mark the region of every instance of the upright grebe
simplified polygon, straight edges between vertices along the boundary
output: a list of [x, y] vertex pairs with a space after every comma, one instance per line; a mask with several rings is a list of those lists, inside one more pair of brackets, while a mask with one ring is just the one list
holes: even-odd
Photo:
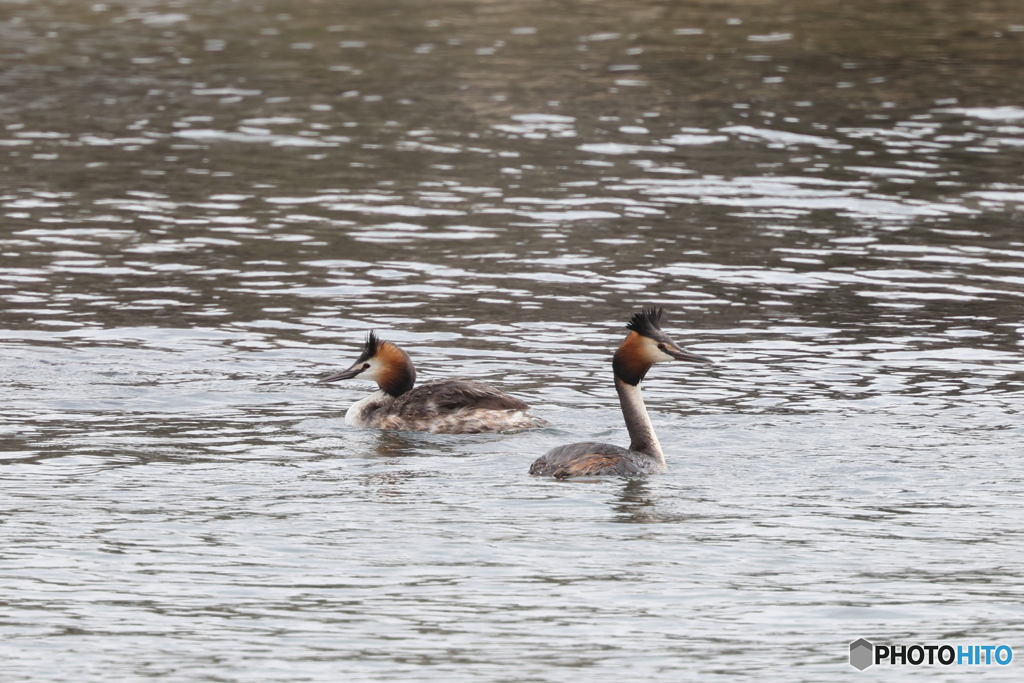
[[502, 432], [547, 426], [549, 422], [526, 413], [529, 407], [526, 403], [482, 382], [464, 378], [435, 380], [414, 388], [416, 373], [409, 356], [395, 344], [380, 339], [371, 331], [360, 356], [349, 369], [321, 380], [327, 382], [360, 377], [377, 383], [379, 390], [352, 405], [346, 413], [346, 423], [353, 426], [409, 431], [422, 431], [438, 433], [463, 433]]
[[625, 475], [661, 473], [666, 470], [665, 458], [643, 402], [639, 384], [654, 363], [671, 359], [710, 364], [710, 359], [684, 350], [667, 336], [659, 327], [662, 309], [650, 309], [634, 314], [626, 327], [631, 331], [615, 354], [613, 360], [614, 381], [626, 425], [631, 441], [629, 449], [605, 443], [584, 442], [565, 445], [552, 449], [533, 463], [530, 469], [530, 475], [553, 476], [559, 479], [581, 476], [602, 475]]

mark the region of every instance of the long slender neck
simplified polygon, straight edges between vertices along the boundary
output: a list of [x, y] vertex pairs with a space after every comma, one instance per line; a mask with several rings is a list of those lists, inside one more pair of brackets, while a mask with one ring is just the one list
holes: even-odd
[[630, 450], [639, 452], [653, 456], [659, 460], [661, 464], [665, 464], [664, 456], [658, 440], [656, 436], [641, 395], [639, 384], [635, 385], [628, 384], [616, 376], [615, 385], [619, 398], [626, 427], [631, 439]]

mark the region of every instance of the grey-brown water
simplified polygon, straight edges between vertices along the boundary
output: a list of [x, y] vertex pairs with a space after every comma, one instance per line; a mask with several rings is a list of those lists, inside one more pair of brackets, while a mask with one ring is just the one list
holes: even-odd
[[[1011, 645], [1024, 655], [1021, 424], [1024, 269], [1024, 9], [1016, 2], [411, 2], [32, 2], [0, 2], [0, 350], [2, 486], [0, 652], [4, 681], [539, 681], [836, 680], [881, 674], [888, 680], [1018, 680], [1020, 666], [893, 666], [859, 673], [846, 662], [850, 641]], [[424, 379], [460, 374], [486, 380], [532, 403], [552, 428], [509, 435], [452, 436], [355, 430], [344, 425], [343, 410], [370, 390], [364, 383], [315, 384], [353, 360], [369, 328], [407, 348]], [[562, 483], [528, 477], [529, 462], [551, 447], [580, 439], [626, 443], [608, 363], [630, 313], [645, 305], [664, 305], [670, 335], [717, 362], [712, 366], [657, 365], [644, 384], [648, 406], [670, 463], [665, 476]]]

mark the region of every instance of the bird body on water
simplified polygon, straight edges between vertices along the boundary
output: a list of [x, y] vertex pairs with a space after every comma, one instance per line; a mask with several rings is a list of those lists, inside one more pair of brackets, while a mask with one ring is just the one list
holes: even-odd
[[530, 467], [530, 475], [551, 476], [560, 479], [583, 476], [604, 475], [633, 475], [663, 473], [666, 469], [665, 458], [642, 398], [639, 384], [654, 363], [671, 360], [710, 363], [710, 359], [685, 350], [669, 338], [660, 328], [661, 309], [652, 309], [635, 313], [626, 327], [631, 331], [613, 356], [614, 382], [625, 422], [631, 441], [628, 449], [610, 444], [594, 442], [582, 442], [556, 447], [537, 459]]
[[374, 332], [370, 332], [360, 356], [349, 369], [325, 378], [319, 382], [330, 382], [357, 377], [378, 383], [378, 390], [352, 405], [346, 413], [346, 423], [353, 426], [395, 430], [452, 433], [506, 432], [546, 426], [549, 422], [528, 413], [529, 405], [483, 382], [466, 378], [441, 379], [415, 386], [416, 373], [410, 357], [395, 344], [380, 339]]

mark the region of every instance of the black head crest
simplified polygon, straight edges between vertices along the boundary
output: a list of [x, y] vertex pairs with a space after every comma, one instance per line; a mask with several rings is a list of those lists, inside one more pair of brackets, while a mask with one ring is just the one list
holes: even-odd
[[361, 354], [357, 360], [356, 363], [364, 362], [375, 356], [379, 347], [383, 343], [374, 331], [370, 331], [367, 336], [367, 338]]
[[663, 309], [654, 307], [635, 313], [626, 327], [630, 330], [647, 337], [654, 337], [655, 334], [661, 331], [660, 324]]

